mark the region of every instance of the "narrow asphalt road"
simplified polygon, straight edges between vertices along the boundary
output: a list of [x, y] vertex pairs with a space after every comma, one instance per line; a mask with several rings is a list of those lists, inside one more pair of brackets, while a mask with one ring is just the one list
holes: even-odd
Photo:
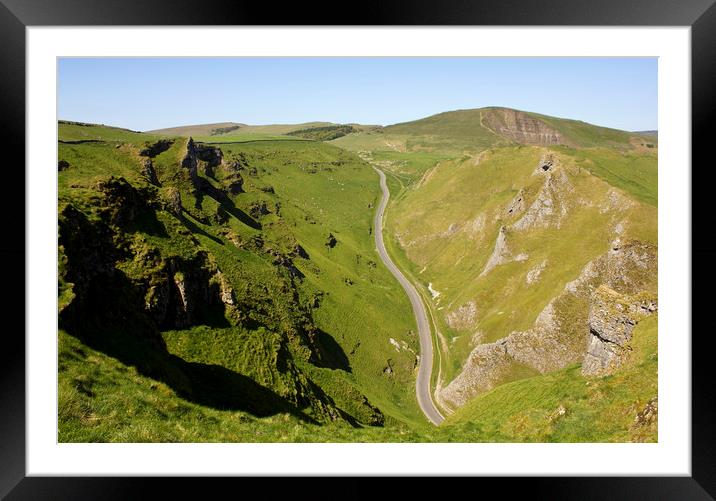
[[410, 300], [416, 320], [420, 342], [420, 360], [416, 382], [416, 393], [419, 406], [427, 418], [435, 425], [439, 424], [445, 419], [435, 406], [431, 396], [430, 384], [433, 358], [433, 347], [430, 326], [424, 304], [415, 288], [407, 279], [390, 258], [385, 248], [383, 237], [383, 217], [390, 195], [385, 175], [381, 170], [374, 167], [380, 178], [380, 185], [382, 192], [382, 198], [376, 212], [374, 223], [374, 232], [377, 249], [381, 259], [385, 265], [400, 283]]

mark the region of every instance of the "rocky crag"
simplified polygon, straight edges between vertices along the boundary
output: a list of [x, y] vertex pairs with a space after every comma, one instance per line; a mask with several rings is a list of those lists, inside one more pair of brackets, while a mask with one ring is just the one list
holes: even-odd
[[[458, 331], [475, 333], [472, 338], [475, 345], [456, 377], [436, 390], [436, 397], [443, 407], [449, 410], [462, 406], [472, 398], [514, 378], [515, 372], [541, 374], [559, 370], [580, 362], [584, 376], [599, 376], [613, 373], [629, 359], [631, 334], [635, 325], [643, 318], [657, 311], [657, 250], [655, 245], [634, 239], [625, 240], [623, 236], [628, 219], [626, 214], [636, 204], [613, 188], [607, 189], [601, 201], [585, 199], [577, 190], [575, 182], [556, 154], [546, 151], [541, 157], [531, 176], [544, 179], [538, 189], [521, 189], [499, 212], [495, 219], [500, 224], [492, 251], [477, 278], [485, 280], [499, 267], [533, 261], [529, 253], [516, 250], [524, 247], [524, 238], [537, 232], [558, 231], [581, 211], [588, 210], [609, 216], [613, 222], [613, 240], [605, 253], [587, 263], [577, 277], [565, 284], [562, 291], [550, 301], [537, 316], [531, 329], [512, 332], [490, 343], [482, 343], [483, 332], [474, 331], [479, 322], [480, 301], [471, 300], [458, 308], [451, 308], [444, 314], [446, 326]], [[550, 260], [541, 258], [526, 271], [522, 287], [533, 287], [540, 283]], [[487, 217], [482, 217], [481, 229]]]
[[505, 108], [498, 109], [488, 109], [483, 111], [482, 118], [483, 125], [497, 134], [522, 144], [531, 145], [548, 145], [567, 144], [567, 141], [560, 132], [548, 125], [544, 122], [523, 112]]

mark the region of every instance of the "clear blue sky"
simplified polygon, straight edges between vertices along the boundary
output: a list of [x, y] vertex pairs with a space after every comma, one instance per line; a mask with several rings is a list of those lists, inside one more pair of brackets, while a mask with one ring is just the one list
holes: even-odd
[[657, 129], [657, 59], [653, 58], [185, 58], [81, 58], [63, 58], [58, 61], [58, 118], [63, 119], [107, 124], [138, 130], [147, 130], [181, 125], [232, 121], [251, 124], [296, 123], [311, 121], [352, 122], [384, 125], [417, 119], [444, 111], [491, 106], [502, 106], [584, 121], [599, 125], [628, 130]]

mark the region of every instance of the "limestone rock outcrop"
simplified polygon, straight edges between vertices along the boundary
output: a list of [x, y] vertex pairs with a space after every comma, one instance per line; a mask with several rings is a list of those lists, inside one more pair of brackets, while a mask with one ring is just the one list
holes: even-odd
[[156, 186], [160, 186], [160, 183], [153, 165], [151, 158], [147, 158], [142, 161], [142, 174], [152, 185]]
[[577, 278], [565, 285], [563, 292], [550, 301], [538, 316], [530, 330], [516, 331], [493, 343], [479, 345], [474, 348], [458, 376], [437, 392], [442, 405], [451, 408], [459, 407], [477, 394], [488, 391], [501, 382], [510, 369], [517, 366], [543, 373], [551, 372], [584, 361], [584, 375], [600, 374], [618, 367], [634, 326], [639, 319], [656, 311], [656, 285], [657, 251], [654, 245], [638, 241], [629, 241], [615, 245], [603, 255], [587, 264]]
[[490, 109], [483, 111], [482, 118], [483, 124], [497, 134], [522, 144], [533, 145], [549, 145], [566, 144], [562, 134], [543, 121], [526, 113], [515, 110], [503, 108], [497, 109]]
[[621, 366], [631, 350], [629, 344], [632, 338], [632, 332], [640, 319], [655, 312], [658, 308], [655, 300], [647, 295], [628, 296], [620, 294], [607, 286], [602, 284], [594, 293], [591, 301], [588, 319], [589, 333], [585, 357], [582, 363], [582, 375], [597, 376], [610, 374]]

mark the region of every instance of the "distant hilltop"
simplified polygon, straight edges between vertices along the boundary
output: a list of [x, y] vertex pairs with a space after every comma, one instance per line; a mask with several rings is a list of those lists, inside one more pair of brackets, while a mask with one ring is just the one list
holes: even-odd
[[503, 107], [487, 107], [475, 109], [457, 110], [437, 114], [418, 120], [392, 125], [385, 128], [386, 132], [447, 138], [468, 140], [481, 146], [486, 147], [505, 141], [528, 145], [563, 145], [577, 147], [587, 147], [618, 143], [628, 144], [636, 133], [610, 128], [598, 126], [581, 121], [555, 117]]
[[[453, 150], [480, 149], [509, 144], [516, 144], [540, 146], [554, 146], [559, 145], [576, 148], [607, 146], [629, 149], [638, 146], [654, 148], [658, 137], [658, 130], [628, 131], [594, 125], [583, 121], [554, 117], [531, 112], [496, 106], [448, 111], [412, 121], [383, 126], [352, 123], [344, 124], [322, 121], [288, 124], [251, 125], [237, 122], [228, 122], [188, 125], [146, 131], [147, 134], [169, 137], [183, 136], [224, 142], [236, 139], [260, 138], [265, 139], [287, 138], [325, 141], [346, 140], [362, 142], [365, 146], [376, 141], [376, 133], [382, 137], [377, 142], [395, 145], [407, 136], [418, 138], [423, 147], [444, 149], [450, 144]], [[91, 125], [78, 122], [63, 122], [76, 125]]]

